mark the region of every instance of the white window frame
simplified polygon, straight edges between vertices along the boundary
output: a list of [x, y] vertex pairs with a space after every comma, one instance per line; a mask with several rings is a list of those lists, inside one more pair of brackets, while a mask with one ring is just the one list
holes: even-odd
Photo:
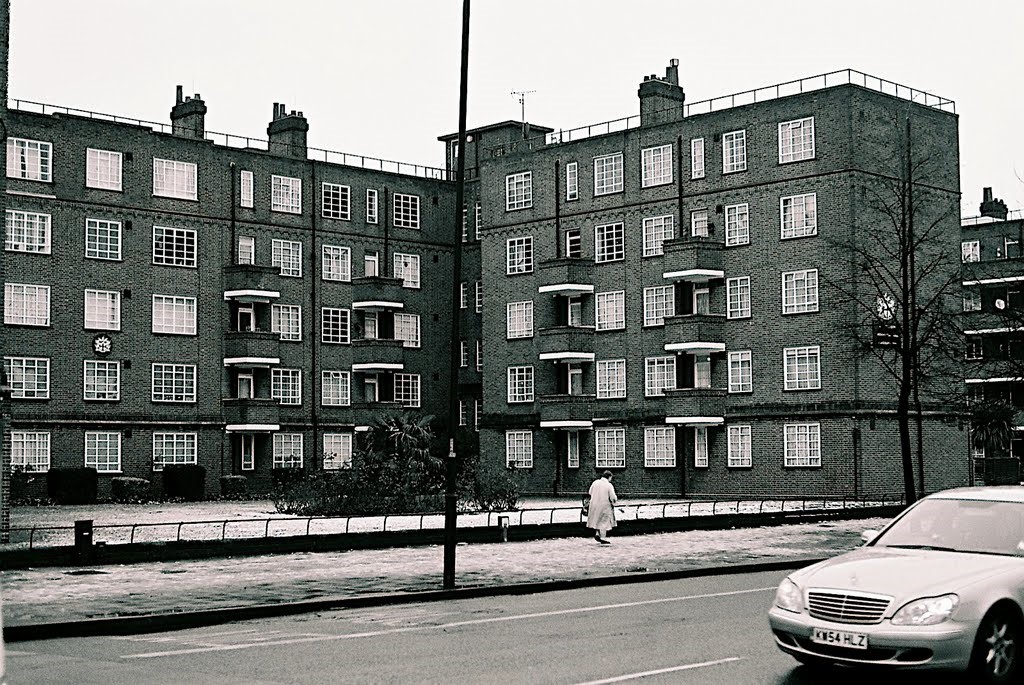
[[197, 301], [195, 297], [153, 294], [152, 302], [151, 333], [157, 333], [179, 335], [197, 335]]
[[506, 201], [506, 212], [516, 211], [533, 207], [532, 182], [532, 171], [524, 171], [506, 175], [505, 179]]
[[346, 345], [351, 343], [351, 312], [348, 308], [328, 307], [321, 307], [321, 344], [342, 344]]
[[651, 397], [664, 396], [666, 390], [672, 390], [676, 388], [676, 355], [665, 355], [667, 356], [645, 357], [645, 397]]
[[255, 264], [255, 238], [252, 236], [239, 235], [238, 238], [238, 243], [236, 257], [236, 264], [246, 264], [250, 265]]
[[814, 116], [800, 119], [778, 123], [779, 164], [783, 164], [815, 158], [815, 137]]
[[482, 281], [475, 281], [475, 313], [478, 314], [482, 313], [483, 303], [483, 286]]
[[191, 268], [198, 268], [198, 249], [197, 230], [191, 229], [153, 225], [152, 238], [152, 264], [176, 267]]
[[151, 366], [151, 401], [155, 403], [180, 403], [195, 404], [197, 395], [196, 388], [197, 381], [196, 364], [165, 363], [153, 362]]
[[619, 359], [598, 360], [595, 365], [597, 399], [618, 399], [625, 398], [627, 394], [626, 359]]
[[506, 339], [531, 338], [534, 334], [534, 304], [532, 300], [507, 303], [506, 334]]
[[580, 431], [568, 431], [566, 434], [567, 460], [567, 468], [574, 469], [580, 468]]
[[624, 224], [620, 222], [605, 224], [595, 225], [595, 263], [603, 263], [625, 260], [625, 243]]
[[709, 225], [709, 214], [707, 209], [699, 209], [690, 211], [690, 235], [693, 237], [708, 237], [710, 232]]
[[280, 276], [301, 278], [303, 273], [302, 265], [303, 257], [302, 252], [303, 245], [301, 241], [297, 241], [278, 239], [272, 239], [272, 266], [280, 268]]
[[51, 435], [49, 431], [39, 431], [11, 430], [11, 468], [34, 473], [42, 473], [48, 471], [51, 466]]
[[5, 217], [5, 251], [41, 254], [51, 254], [51, 228], [52, 218], [50, 214], [19, 210], [7, 209]]
[[507, 366], [507, 403], [511, 404], [520, 403], [530, 403], [535, 401], [535, 386], [534, 367], [530, 365]]
[[465, 280], [460, 283], [460, 309], [468, 309], [468, 292], [469, 284]]
[[6, 151], [7, 159], [7, 177], [12, 178], [52, 183], [52, 146], [51, 142], [13, 137], [8, 137]]
[[750, 318], [752, 314], [751, 293], [751, 279], [748, 275], [726, 279], [727, 301], [727, 319], [735, 319]]
[[475, 367], [478, 372], [482, 371], [483, 361], [483, 352], [482, 339], [477, 338], [475, 342]]
[[625, 447], [626, 429], [622, 427], [600, 428], [594, 430], [595, 444], [595, 465], [597, 469], [610, 468], [625, 468], [626, 464], [625, 457]]
[[393, 225], [397, 228], [420, 229], [420, 198], [418, 195], [402, 193], [394, 193], [393, 198]]
[[323, 370], [321, 386], [321, 406], [351, 406], [351, 373], [346, 370]]
[[120, 221], [85, 218], [85, 258], [92, 259], [114, 261], [120, 261], [122, 253], [122, 235], [121, 231], [122, 225]]
[[273, 174], [271, 178], [271, 211], [293, 214], [302, 214], [302, 179]]
[[402, 279], [404, 288], [419, 289], [421, 284], [420, 255], [415, 254], [395, 252], [393, 255], [393, 277]]
[[646, 287], [643, 292], [644, 310], [644, 327], [663, 326], [665, 322], [665, 317], [674, 315], [675, 306], [675, 288], [671, 285]]
[[533, 468], [533, 432], [530, 430], [506, 430], [506, 467], [523, 468]]
[[574, 161], [566, 163], [566, 201], [575, 201], [579, 199], [579, 186], [578, 163]]
[[122, 469], [122, 452], [121, 448], [122, 436], [121, 432], [93, 431], [86, 431], [84, 435], [84, 467], [96, 469], [97, 473], [120, 473]]
[[403, 346], [407, 348], [420, 348], [421, 344], [420, 331], [420, 314], [396, 312], [394, 315], [394, 322], [395, 338], [403, 341]]
[[347, 247], [324, 244], [322, 248], [322, 279], [326, 281], [332, 281], [347, 282], [351, 281], [351, 249]]
[[752, 434], [750, 425], [730, 425], [727, 431], [727, 468], [747, 468], [752, 467]]
[[673, 144], [665, 144], [659, 146], [643, 149], [641, 155], [642, 187], [646, 188], [673, 183]]
[[113, 360], [105, 360], [85, 359], [83, 363], [83, 401], [120, 401], [120, 362]]
[[733, 394], [740, 393], [753, 393], [752, 380], [752, 352], [748, 349], [728, 352], [728, 392]]
[[89, 330], [110, 330], [117, 331], [121, 329], [120, 323], [121, 319], [120, 313], [121, 295], [120, 291], [113, 291], [86, 289], [84, 293], [84, 329]]
[[672, 214], [653, 217], [644, 217], [643, 222], [643, 257], [659, 256], [664, 254], [663, 241], [670, 240], [674, 237], [674, 216]]
[[784, 391], [817, 390], [821, 389], [820, 346], [803, 346], [797, 347], [784, 348], [783, 352], [784, 372]]
[[5, 283], [4, 324], [39, 327], [49, 327], [51, 322], [50, 286], [46, 285], [15, 283]]
[[290, 341], [297, 342], [302, 340], [302, 309], [301, 305], [272, 304], [272, 312], [271, 332], [278, 333], [281, 341]]
[[379, 222], [378, 199], [378, 191], [375, 189], [367, 189], [366, 194], [366, 224], [376, 224]]
[[123, 156], [120, 152], [91, 148], [87, 148], [86, 169], [86, 187], [105, 190], [122, 191], [122, 165]]
[[674, 468], [676, 464], [675, 433], [675, 428], [671, 426], [645, 426], [644, 431], [645, 459], [644, 464], [646, 468]]
[[746, 142], [745, 130], [744, 129], [729, 132], [722, 134], [722, 146], [723, 174], [727, 174], [745, 171], [747, 167]]
[[323, 468], [330, 471], [351, 468], [352, 464], [354, 437], [352, 433], [324, 433], [323, 438]]
[[506, 239], [506, 275], [513, 275], [532, 272], [534, 264], [533, 241], [532, 235]]
[[197, 464], [197, 457], [198, 437], [196, 432], [153, 432], [153, 442], [152, 467], [154, 472], [161, 472], [166, 465], [189, 464]]
[[690, 140], [691, 156], [691, 179], [697, 179], [704, 178], [706, 173], [705, 156], [705, 143], [704, 138], [695, 138]]
[[394, 373], [394, 399], [404, 407], [409, 408], [416, 408], [421, 406], [421, 376], [417, 373]]
[[569, 258], [582, 258], [582, 231], [579, 229], [567, 229], [564, 234], [565, 244], [565, 256]]
[[321, 197], [321, 214], [323, 218], [349, 221], [351, 217], [351, 186], [327, 182], [322, 182]]
[[739, 203], [734, 205], [729, 205], [724, 208], [725, 234], [725, 246], [734, 246], [750, 244], [749, 211], [749, 203]]
[[271, 369], [271, 397], [276, 400], [282, 405], [295, 406], [302, 405], [302, 368], [278, 368]]
[[789, 239], [817, 235], [816, 193], [812, 192], [790, 196], [783, 196], [780, 200], [781, 239]]
[[50, 381], [50, 358], [4, 356], [4, 361], [8, 382], [11, 387], [11, 399], [49, 399]]
[[961, 247], [962, 263], [971, 263], [980, 261], [980, 240], [968, 240], [966, 241], [962, 241]]
[[594, 197], [623, 192], [624, 188], [624, 157], [622, 152], [618, 152], [594, 157]]
[[595, 330], [600, 331], [625, 329], [625, 290], [596, 293], [596, 302]]
[[793, 314], [817, 312], [819, 310], [818, 269], [807, 269], [782, 273], [782, 314]]
[[194, 201], [198, 200], [197, 191], [197, 165], [193, 163], [164, 159], [153, 157], [153, 196]]
[[273, 433], [273, 458], [272, 469], [291, 468], [302, 468], [304, 460], [304, 437], [302, 433]]
[[818, 468], [822, 466], [821, 455], [820, 423], [812, 422], [810, 423], [796, 423], [784, 425], [784, 467], [792, 467]]
[[965, 289], [963, 293], [963, 312], [977, 311], [981, 311], [981, 297], [980, 292], [976, 289]]
[[252, 171], [246, 170], [240, 170], [240, 192], [239, 203], [242, 208], [254, 208], [254, 176]]
[[694, 468], [709, 468], [709, 446], [708, 429], [704, 426], [699, 426], [694, 428]]

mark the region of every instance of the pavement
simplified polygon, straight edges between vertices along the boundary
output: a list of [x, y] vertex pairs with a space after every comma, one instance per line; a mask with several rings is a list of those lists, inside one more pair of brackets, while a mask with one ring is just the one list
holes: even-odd
[[[362, 606], [449, 596], [442, 592], [443, 548], [439, 546], [274, 555], [72, 568], [47, 568], [0, 571], [5, 630], [8, 640], [167, 629], [177, 626], [219, 623], [264, 615], [322, 610], [359, 600]], [[458, 545], [456, 553], [456, 592], [484, 594], [536, 591], [588, 584], [606, 584], [687, 575], [794, 567], [859, 546], [861, 530], [881, 527], [888, 519], [858, 519], [752, 528], [616, 536], [613, 530], [610, 545], [599, 545], [592, 538], [578, 537], [518, 542]]]

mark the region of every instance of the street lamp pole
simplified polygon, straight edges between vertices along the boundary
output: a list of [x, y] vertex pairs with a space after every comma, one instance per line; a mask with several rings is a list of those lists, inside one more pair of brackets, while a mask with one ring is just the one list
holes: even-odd
[[448, 421], [449, 451], [446, 463], [443, 574], [443, 589], [455, 588], [455, 567], [458, 494], [456, 484], [458, 472], [458, 462], [455, 450], [455, 438], [458, 427], [459, 408], [458, 399], [458, 371], [461, 359], [460, 340], [460, 290], [462, 259], [462, 235], [463, 207], [465, 203], [465, 155], [467, 103], [470, 0], [463, 0], [460, 87], [458, 145], [456, 177], [456, 195], [454, 229], [452, 234], [454, 247], [451, 301], [451, 324]]

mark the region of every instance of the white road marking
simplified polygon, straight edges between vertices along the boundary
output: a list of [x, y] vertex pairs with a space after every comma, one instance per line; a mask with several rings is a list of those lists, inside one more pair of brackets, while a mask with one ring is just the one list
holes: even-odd
[[560, 610], [468, 620], [432, 625], [419, 625], [401, 628], [335, 635], [328, 635], [300, 638], [288, 638], [270, 642], [242, 643], [156, 652], [121, 655], [121, 659], [138, 659], [185, 655], [205, 652], [228, 651], [258, 647], [329, 641], [336, 641], [431, 630], [443, 630], [460, 627], [592, 612], [684, 601], [742, 595], [776, 590], [776, 586], [751, 589], [673, 597], [639, 601]]
[[578, 685], [604, 685], [632, 680], [636, 680], [648, 676], [700, 668], [738, 661], [741, 657], [730, 657], [711, 661], [688, 664], [660, 669], [634, 673], [605, 679], [581, 683]]
[[25, 651], [7, 650], [5, 655], [9, 657], [13, 657], [32, 656], [37, 653]]
[[[167, 637], [147, 635], [131, 635], [127, 636], [117, 636], [110, 638], [116, 640], [143, 642], [158, 642], [162, 641], [173, 640], [173, 636], [169, 638]], [[258, 633], [260, 631], [256, 629], [248, 629], [244, 630], [226, 631], [212, 633], [203, 633], [200, 637], [205, 638], [244, 634]]]

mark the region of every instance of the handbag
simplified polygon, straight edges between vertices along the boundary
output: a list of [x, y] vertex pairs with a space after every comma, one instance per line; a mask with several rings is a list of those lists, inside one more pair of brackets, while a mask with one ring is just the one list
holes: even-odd
[[582, 499], [582, 507], [581, 512], [583, 516], [589, 516], [589, 507], [591, 499], [589, 496], [584, 496]]

